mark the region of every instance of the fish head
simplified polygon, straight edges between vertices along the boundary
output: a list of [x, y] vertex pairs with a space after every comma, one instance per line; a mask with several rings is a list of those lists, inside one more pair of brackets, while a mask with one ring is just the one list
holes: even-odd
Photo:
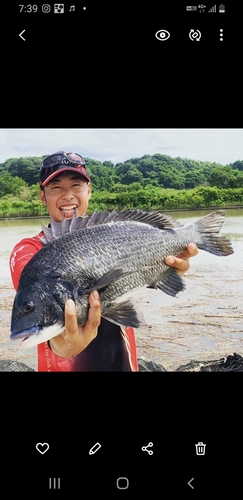
[[21, 340], [19, 348], [32, 347], [40, 343], [47, 341], [65, 331], [64, 322], [64, 312], [65, 300], [71, 297], [64, 294], [61, 297], [61, 291], [62, 287], [57, 287], [57, 292], [55, 295], [56, 283], [50, 282], [34, 283], [28, 287], [19, 287], [14, 300], [11, 321], [11, 331], [10, 340]]

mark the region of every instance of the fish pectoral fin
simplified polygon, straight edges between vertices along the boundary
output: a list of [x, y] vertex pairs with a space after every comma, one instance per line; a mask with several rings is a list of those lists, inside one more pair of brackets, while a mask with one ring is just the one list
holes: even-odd
[[169, 268], [169, 269], [164, 272], [164, 273], [158, 281], [149, 285], [147, 288], [152, 288], [161, 290], [168, 295], [175, 297], [179, 292], [184, 290], [186, 288], [184, 282], [174, 268]]
[[78, 295], [82, 295], [86, 293], [90, 293], [95, 290], [96, 290], [100, 291], [104, 289], [108, 286], [113, 282], [116, 281], [122, 277], [126, 276], [127, 274], [131, 274], [131, 271], [124, 271], [124, 270], [120, 268], [116, 268], [110, 270], [100, 278], [98, 280], [92, 287], [83, 289], [84, 288], [79, 288], [78, 291]]
[[102, 316], [109, 321], [116, 324], [120, 326], [127, 327], [139, 328], [141, 326], [146, 324], [144, 318], [142, 314], [134, 305], [130, 300], [127, 300], [114, 305], [107, 310]]

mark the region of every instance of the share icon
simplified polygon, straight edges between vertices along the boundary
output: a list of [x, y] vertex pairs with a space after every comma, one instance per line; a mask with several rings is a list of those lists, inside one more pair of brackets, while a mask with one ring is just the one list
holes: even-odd
[[143, 450], [141, 451], [147, 451], [148, 454], [151, 455], [153, 454], [153, 451], [152, 450], [148, 450], [148, 448], [153, 447], [153, 443], [151, 442], [149, 442], [147, 446], [143, 446], [141, 449]]

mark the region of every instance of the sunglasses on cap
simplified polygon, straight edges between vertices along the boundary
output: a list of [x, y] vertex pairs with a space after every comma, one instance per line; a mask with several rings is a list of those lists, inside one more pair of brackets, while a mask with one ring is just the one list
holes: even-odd
[[63, 152], [59, 153], [53, 154], [44, 159], [41, 166], [41, 171], [47, 169], [60, 165], [81, 165], [85, 166], [85, 161], [82, 156], [76, 153], [64, 153]]

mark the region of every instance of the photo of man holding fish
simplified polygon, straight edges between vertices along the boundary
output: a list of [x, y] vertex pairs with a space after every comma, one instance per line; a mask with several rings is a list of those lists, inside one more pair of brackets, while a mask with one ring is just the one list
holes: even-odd
[[185, 288], [181, 277], [189, 268], [189, 258], [196, 255], [199, 248], [218, 255], [230, 255], [233, 251], [230, 243], [225, 237], [218, 234], [224, 220], [223, 210], [210, 214], [191, 227], [184, 228], [170, 216], [157, 212], [144, 212], [140, 210], [105, 213], [94, 212], [91, 216], [85, 216], [91, 195], [91, 181], [87, 173], [84, 158], [79, 154], [60, 151], [49, 156], [43, 161], [40, 172], [40, 197], [42, 204], [46, 206], [51, 219], [50, 227], [45, 228], [36, 236], [24, 239], [15, 245], [10, 255], [10, 269], [13, 285], [16, 291], [11, 320], [11, 340], [21, 341], [22, 347], [38, 346], [38, 371], [139, 371], [134, 330], [144, 321], [142, 317], [128, 298], [136, 288], [149, 287], [173, 296]]

